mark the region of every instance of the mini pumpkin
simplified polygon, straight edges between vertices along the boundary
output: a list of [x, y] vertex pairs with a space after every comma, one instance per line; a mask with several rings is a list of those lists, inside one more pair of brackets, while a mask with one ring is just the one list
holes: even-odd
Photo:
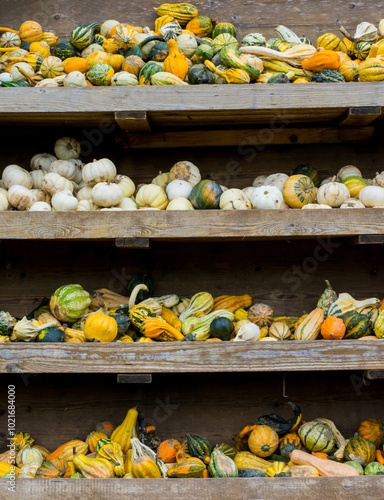
[[273, 309], [269, 306], [262, 303], [258, 303], [251, 306], [248, 311], [248, 319], [253, 323], [254, 323], [261, 328], [264, 327], [270, 327], [273, 321]]
[[327, 340], [337, 339], [342, 339], [344, 336], [346, 331], [346, 327], [342, 319], [338, 317], [329, 316], [325, 320], [321, 326], [320, 332], [323, 338]]
[[87, 340], [90, 340], [102, 342], [112, 342], [116, 338], [118, 331], [118, 327], [117, 323], [115, 319], [103, 313], [94, 313], [89, 316], [86, 320], [84, 327], [84, 333]]
[[257, 456], [262, 457], [266, 457], [271, 456], [275, 452], [278, 447], [279, 443], [279, 438], [277, 433], [270, 427], [266, 425], [256, 425], [252, 431], [248, 439], [248, 445], [251, 452]]

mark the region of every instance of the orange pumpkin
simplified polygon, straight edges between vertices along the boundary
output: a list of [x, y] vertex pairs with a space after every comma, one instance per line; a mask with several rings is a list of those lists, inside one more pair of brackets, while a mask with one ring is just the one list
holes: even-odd
[[133, 55], [131, 55], [124, 59], [123, 63], [122, 64], [122, 70], [130, 73], [136, 75], [134, 76], [138, 77], [141, 69], [144, 65], [145, 63], [140, 57]]
[[37, 469], [35, 476], [37, 478], [65, 478], [70, 477], [71, 473], [71, 468], [67, 466], [66, 462], [62, 459], [58, 458], [53, 458], [48, 460], [42, 464], [42, 466]]
[[270, 426], [264, 425], [256, 425], [252, 431], [248, 439], [248, 446], [252, 453], [260, 457], [267, 457], [272, 455], [276, 450], [279, 444], [279, 439], [278, 435]]
[[265, 327], [270, 327], [273, 322], [273, 309], [269, 306], [262, 303], [258, 303], [251, 306], [248, 311], [248, 320], [260, 327], [260, 328]]
[[43, 31], [41, 26], [39, 23], [32, 21], [26, 21], [20, 26], [19, 31], [19, 36], [23, 44], [24, 43], [28, 43], [37, 42], [41, 40], [43, 35]]
[[63, 61], [64, 70], [67, 74], [72, 72], [74, 71], [78, 71], [82, 73], [86, 73], [89, 70], [90, 66], [89, 62], [85, 59], [81, 57], [70, 57], [72, 58], [68, 58]]
[[337, 70], [340, 66], [340, 56], [335, 51], [331, 50], [323, 50], [316, 53], [311, 57], [302, 61], [302, 66], [304, 70], [315, 72], [319, 72], [325, 70]]
[[164, 441], [159, 445], [157, 453], [159, 458], [165, 463], [172, 463], [176, 462], [176, 455], [177, 451], [182, 447], [179, 441], [173, 439], [169, 439]]
[[375, 444], [376, 448], [380, 448], [383, 444], [384, 432], [384, 422], [380, 420], [376, 419], [369, 419], [362, 422], [358, 429], [358, 435], [366, 439], [367, 439]]
[[346, 327], [342, 319], [338, 317], [330, 316], [322, 323], [320, 332], [323, 338], [327, 340], [338, 339], [342, 339], [344, 336], [346, 331]]

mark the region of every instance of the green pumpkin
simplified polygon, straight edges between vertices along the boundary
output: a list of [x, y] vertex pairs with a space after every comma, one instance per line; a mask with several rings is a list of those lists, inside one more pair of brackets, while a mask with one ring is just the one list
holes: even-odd
[[384, 465], [379, 463], [379, 462], [374, 461], [367, 465], [364, 471], [364, 474], [367, 475], [384, 475]]
[[238, 469], [238, 477], [245, 478], [264, 477], [268, 477], [262, 470], [258, 469]]
[[70, 43], [70, 41], [64, 41], [57, 43], [53, 49], [53, 55], [59, 58], [63, 61], [68, 58], [78, 56], [78, 51], [75, 46]]
[[206, 457], [210, 456], [212, 451], [211, 445], [207, 439], [196, 435], [188, 434], [187, 437], [187, 443], [189, 454], [193, 457], [199, 458], [203, 460]]
[[74, 28], [71, 34], [70, 41], [73, 46], [80, 50], [84, 49], [94, 42], [94, 34], [95, 30], [100, 30], [100, 25], [97, 23], [92, 23], [87, 25], [79, 25]]
[[233, 460], [218, 449], [216, 449], [211, 453], [210, 460], [208, 467], [208, 471], [211, 477], [220, 478], [229, 478], [238, 477], [238, 470], [236, 465]]
[[193, 188], [190, 194], [190, 200], [192, 204], [195, 209], [215, 209], [219, 208], [220, 195], [221, 197], [223, 191], [220, 185], [214, 181], [210, 180], [200, 180]]
[[334, 70], [324, 70], [314, 74], [311, 78], [311, 82], [322, 83], [345, 83], [345, 79], [343, 75], [341, 75], [338, 71]]
[[376, 452], [376, 447], [371, 441], [359, 436], [355, 436], [350, 438], [345, 448], [344, 453], [344, 458], [348, 461], [358, 462], [357, 463], [364, 467], [375, 460]]
[[153, 75], [159, 72], [165, 71], [163, 69], [163, 65], [157, 62], [151, 61], [145, 64], [142, 67], [139, 73], [139, 85], [150, 85], [150, 80]]
[[191, 31], [195, 35], [199, 37], [211, 37], [213, 26], [211, 19], [209, 17], [202, 15], [196, 15], [187, 25], [185, 29]]
[[371, 325], [370, 319], [365, 315], [359, 313], [355, 311], [350, 311], [340, 316], [343, 320], [346, 327], [346, 333], [344, 338], [358, 339], [364, 337], [370, 333]]
[[233, 322], [229, 319], [225, 317], [218, 317], [211, 322], [209, 330], [210, 336], [213, 338], [218, 338], [224, 341], [229, 341], [234, 330], [234, 326]]
[[214, 84], [215, 82], [213, 73], [203, 64], [198, 64], [191, 67], [188, 72], [188, 82], [193, 85], [206, 84]]
[[7, 312], [1, 311], [0, 314], [0, 335], [11, 335], [14, 327], [17, 321], [16, 319]]
[[59, 321], [66, 322], [74, 322], [84, 315], [88, 312], [88, 306], [90, 305], [91, 301], [89, 293], [83, 289], [81, 285], [77, 284], [71, 284], [67, 285], [64, 285], [55, 291], [50, 300], [50, 308], [51, 312]]
[[237, 33], [236, 29], [234, 25], [230, 23], [221, 22], [221, 23], [216, 24], [216, 25], [213, 30], [212, 34], [212, 38], [214, 39], [218, 37], [219, 35], [224, 34], [229, 34], [236, 39]]
[[64, 330], [61, 329], [57, 327], [49, 327], [45, 329], [40, 331], [37, 336], [35, 340], [37, 342], [63, 342], [65, 341], [65, 337]]
[[150, 61], [163, 62], [169, 55], [169, 49], [166, 42], [159, 42], [154, 45], [151, 49], [149, 53], [149, 59]]
[[213, 57], [214, 53], [212, 47], [212, 46], [204, 44], [198, 46], [195, 52], [195, 55], [198, 60], [202, 63], [203, 63], [207, 60], [211, 60]]
[[353, 467], [358, 471], [360, 475], [364, 475], [364, 469], [359, 463], [351, 461], [344, 462], [346, 463], [344, 464], [349, 465]]
[[150, 278], [143, 273], [136, 273], [131, 279], [127, 285], [127, 292], [129, 296], [137, 285], [142, 284], [146, 285], [149, 291], [140, 290], [137, 296], [135, 304], [137, 304], [149, 298], [153, 295], [153, 284]]
[[304, 447], [311, 452], [319, 452], [330, 453], [333, 449], [335, 445], [335, 438], [332, 431], [328, 425], [314, 421], [309, 421], [300, 426], [298, 430], [298, 434]]
[[221, 51], [224, 47], [228, 46], [232, 46], [237, 49], [238, 49], [239, 45], [238, 41], [233, 36], [228, 33], [224, 33], [219, 35], [212, 41], [211, 46], [213, 50], [214, 54], [215, 54]]
[[320, 187], [320, 180], [319, 175], [317, 170], [309, 164], [299, 164], [292, 170], [291, 175], [304, 175], [310, 178], [315, 186], [316, 188]]

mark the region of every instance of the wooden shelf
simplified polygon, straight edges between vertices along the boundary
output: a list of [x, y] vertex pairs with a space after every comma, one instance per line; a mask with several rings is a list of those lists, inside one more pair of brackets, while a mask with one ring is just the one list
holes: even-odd
[[146, 343], [70, 344], [38, 344], [34, 343], [2, 344], [0, 350], [0, 372], [5, 373], [142, 373], [233, 372], [246, 372], [352, 370], [381, 370], [384, 365], [384, 341], [378, 340], [304, 341], [265, 342], [257, 343], [244, 342], [234, 343], [171, 342], [151, 344]]
[[382, 490], [383, 480], [380, 476], [344, 478], [336, 477], [302, 478], [257, 478], [253, 479], [241, 478], [219, 479], [145, 479], [95, 479], [91, 481], [85, 481], [81, 479], [36, 479], [32, 482], [28, 479], [16, 479], [15, 492], [8, 492], [8, 480], [4, 479], [0, 482], [0, 498], [12, 498], [16, 500], [40, 500], [44, 498], [56, 498], [71, 500], [75, 498], [88, 499], [108, 500], [112, 497], [120, 498], [127, 497], [137, 500], [163, 500], [171, 496], [180, 500], [199, 500], [203, 498], [207, 500], [241, 500], [245, 499], [274, 500], [281, 498], [288, 500], [321, 500], [333, 498], [340, 500], [367, 500], [379, 500], [383, 498]]
[[[147, 86], [130, 88], [101, 87], [77, 89], [65, 88], [5, 88], [0, 91], [0, 124], [6, 125], [15, 124], [25, 125], [29, 123], [51, 125], [106, 126], [106, 122], [115, 121], [115, 113], [132, 112], [138, 113], [137, 120], [117, 118], [126, 131], [137, 131], [162, 129], [168, 127], [236, 126], [265, 124], [270, 130], [285, 128], [295, 123], [334, 122], [349, 126], [366, 125], [376, 119], [381, 118], [380, 113], [384, 107], [384, 85], [380, 82], [365, 83], [329, 84], [291, 85], [282, 86], [266, 85], [208, 85], [184, 87], [151, 87]], [[350, 108], [359, 108], [363, 112], [350, 116]]]
[[378, 235], [384, 234], [383, 209], [290, 210], [257, 210], [229, 211], [218, 210], [192, 211], [155, 211], [91, 212], [0, 212], [0, 239], [81, 240], [105, 240], [138, 238], [142, 248], [142, 239], [157, 240], [194, 240], [267, 239], [271, 238], [280, 239], [358, 236], [363, 234]]

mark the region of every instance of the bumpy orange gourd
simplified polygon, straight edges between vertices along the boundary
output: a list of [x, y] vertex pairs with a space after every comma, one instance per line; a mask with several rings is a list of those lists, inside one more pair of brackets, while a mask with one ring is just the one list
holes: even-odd
[[144, 321], [144, 328], [143, 332], [146, 337], [160, 339], [158, 340], [170, 341], [183, 340], [184, 336], [180, 331], [161, 319], [155, 318], [149, 318]]
[[344, 336], [346, 331], [346, 327], [342, 319], [337, 317], [330, 316], [322, 323], [320, 332], [323, 338], [328, 340], [333, 339], [342, 339]]
[[59, 458], [65, 461], [72, 461], [74, 455], [78, 453], [87, 453], [88, 449], [88, 445], [86, 442], [79, 440], [72, 440], [67, 442], [62, 445], [49, 455], [47, 456], [46, 460], [50, 460], [55, 458]]
[[20, 38], [23, 43], [30, 43], [39, 41], [42, 39], [43, 31], [41, 26], [39, 23], [32, 21], [26, 21], [20, 26], [19, 30], [19, 34]]
[[359, 436], [369, 440], [375, 444], [376, 448], [378, 448], [382, 446], [384, 435], [384, 422], [380, 420], [376, 419], [368, 419], [370, 420], [363, 421], [360, 425], [357, 432]]
[[239, 296], [231, 296], [223, 295], [225, 296], [220, 296], [214, 299], [214, 306], [212, 311], [220, 310], [221, 309], [225, 309], [233, 313], [237, 310], [241, 308], [249, 308], [252, 304], [252, 298], [247, 294]]
[[126, 416], [124, 420], [113, 432], [111, 436], [111, 440], [117, 442], [121, 446], [123, 453], [127, 453], [127, 452], [131, 446], [131, 437], [132, 431], [135, 427], [138, 415], [137, 410], [133, 408], [128, 411]]
[[167, 323], [176, 329], [181, 332], [182, 323], [173, 311], [167, 308], [163, 307], [162, 309], [161, 316]]
[[304, 70], [315, 72], [319, 72], [325, 70], [337, 70], [340, 66], [340, 57], [335, 51], [331, 50], [323, 50], [318, 52], [311, 57], [302, 61], [302, 66]]
[[165, 463], [176, 463], [176, 454], [181, 447], [181, 445], [179, 441], [173, 439], [169, 439], [164, 441], [159, 445], [157, 453], [159, 458]]
[[169, 40], [167, 43], [169, 50], [169, 55], [164, 61], [164, 71], [171, 73], [178, 77], [182, 80], [184, 80], [188, 72], [189, 67], [186, 58], [184, 54], [179, 52], [176, 40]]

